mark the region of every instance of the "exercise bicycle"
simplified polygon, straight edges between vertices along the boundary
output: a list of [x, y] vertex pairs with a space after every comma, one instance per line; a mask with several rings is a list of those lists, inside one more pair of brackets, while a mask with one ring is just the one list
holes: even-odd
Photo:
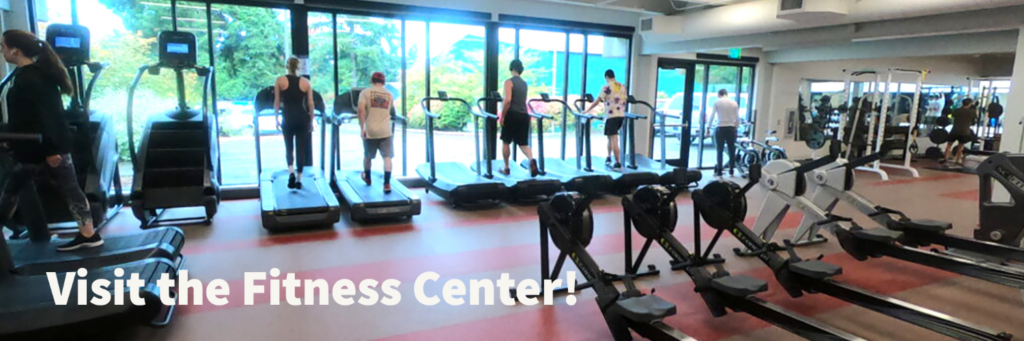
[[[643, 337], [652, 340], [664, 340], [697, 341], [664, 323], [665, 318], [676, 314], [676, 306], [652, 294], [647, 295], [640, 292], [633, 283], [634, 276], [629, 275], [621, 276], [612, 275], [604, 272], [586, 250], [593, 236], [593, 215], [589, 205], [594, 197], [585, 197], [575, 192], [561, 192], [554, 195], [550, 201], [540, 203], [538, 207], [541, 233], [541, 251], [542, 285], [549, 279], [556, 279], [566, 259], [570, 258], [588, 282], [575, 286], [579, 289], [592, 288], [597, 294], [597, 302], [615, 341], [632, 340], [631, 330]], [[560, 252], [553, 271], [549, 267], [548, 257], [549, 237]], [[621, 280], [625, 286], [625, 292], [620, 292], [613, 283]]]
[[[700, 250], [700, 236], [699, 215], [695, 215], [696, 253], [691, 253], [673, 234], [678, 216], [678, 211], [675, 201], [676, 196], [687, 187], [678, 185], [651, 185], [641, 187], [633, 194], [622, 197], [624, 212], [625, 253], [626, 275], [635, 274], [639, 269], [651, 245], [656, 241], [672, 259], [670, 263], [673, 270], [684, 270], [695, 283], [695, 291], [700, 294], [714, 317], [725, 316], [729, 310], [744, 312], [809, 340], [863, 340], [858, 337], [815, 320], [800, 315], [765, 301], [755, 295], [767, 291], [769, 285], [762, 280], [743, 275], [730, 275], [722, 265], [722, 259], [718, 254], [708, 260], [708, 253], [702, 254]], [[635, 226], [638, 233], [646, 239], [635, 263], [632, 258], [632, 226]], [[710, 272], [704, 267], [709, 264], [715, 265], [715, 273]], [[676, 174], [685, 180], [686, 174]]]
[[[735, 166], [739, 170], [741, 174], [747, 174], [752, 166], [755, 164], [763, 165], [772, 160], [784, 159], [788, 159], [788, 155], [783, 147], [771, 144], [778, 141], [775, 130], [768, 130], [764, 142], [759, 142], [748, 136], [737, 140], [738, 147], [734, 159]], [[744, 123], [744, 130], [749, 133], [752, 132], [752, 123]]]
[[[1012, 335], [973, 324], [926, 308], [837, 281], [834, 277], [843, 273], [843, 268], [817, 259], [802, 259], [795, 253], [793, 244], [787, 240], [784, 247], [771, 242], [745, 225], [743, 221], [747, 212], [746, 193], [758, 183], [793, 184], [805, 172], [832, 161], [837, 153], [795, 168], [781, 176], [772, 174], [771, 169], [781, 163], [791, 163], [785, 160], [774, 161], [768, 165], [767, 176], [762, 177], [758, 165], [752, 170], [750, 182], [744, 188], [732, 182], [720, 180], [710, 183], [703, 188], [692, 193], [695, 210], [709, 225], [717, 230], [708, 249], [712, 249], [722, 233], [726, 231], [732, 234], [759, 259], [771, 268], [776, 278], [790, 296], [796, 298], [808, 293], [821, 293], [959, 340], [1010, 340]], [[817, 223], [838, 236], [845, 249], [854, 235], [861, 229], [849, 219], [830, 215]], [[759, 220], [770, 218], [775, 229], [781, 221], [782, 214], [768, 215], [763, 208]], [[772, 203], [782, 202], [770, 193], [764, 206], [773, 207]], [[793, 206], [800, 207], [810, 203], [794, 202]], [[783, 214], [790, 204], [783, 202]], [[779, 251], [785, 251], [789, 257], [780, 256]]]

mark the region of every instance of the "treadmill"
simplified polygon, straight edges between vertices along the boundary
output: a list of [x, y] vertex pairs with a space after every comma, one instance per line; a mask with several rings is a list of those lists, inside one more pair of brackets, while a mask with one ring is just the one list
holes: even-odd
[[[478, 172], [480, 167], [484, 167], [484, 177], [504, 182], [509, 192], [508, 200], [516, 202], [531, 203], [546, 201], [553, 195], [562, 189], [562, 184], [560, 180], [542, 173], [535, 177], [531, 176], [529, 161], [525, 159], [522, 167], [510, 161], [509, 176], [499, 172], [493, 172], [494, 168], [500, 169], [504, 168], [504, 161], [496, 159], [492, 152], [496, 149], [489, 146], [490, 138], [485, 138], [484, 155], [484, 161], [471, 164], [471, 169]], [[473, 113], [474, 117], [475, 137], [478, 136], [480, 126], [478, 121], [482, 118], [486, 127], [489, 120], [497, 121], [498, 116], [487, 112], [483, 105], [489, 102], [500, 104], [503, 100], [501, 94], [495, 90], [490, 96], [478, 99], [476, 109]], [[528, 115], [536, 120], [538, 137], [543, 141], [543, 119], [554, 119], [551, 115], [535, 113], [531, 111]], [[539, 144], [537, 151], [538, 168], [543, 168], [539, 165], [544, 162], [544, 144]], [[479, 149], [479, 138], [474, 138], [475, 142]]]
[[[130, 197], [132, 210], [144, 229], [176, 222], [211, 224], [220, 202], [220, 164], [217, 116], [212, 113], [216, 111], [216, 100], [209, 100], [214, 72], [213, 67], [201, 67], [196, 65], [196, 42], [194, 34], [178, 31], [162, 31], [158, 37], [159, 63], [140, 67], [129, 88], [127, 108], [127, 120], [128, 144], [134, 172], [132, 189]], [[134, 93], [144, 74], [158, 75], [162, 69], [172, 69], [175, 75], [178, 101], [177, 107], [164, 113], [150, 116], [142, 136], [140, 145], [136, 148], [133, 124]], [[192, 71], [203, 78], [203, 97], [201, 110], [190, 109], [185, 97], [185, 71]], [[164, 218], [164, 214], [171, 208], [203, 207], [204, 215], [196, 217]], [[208, 102], [214, 104], [213, 111], [209, 109]]]
[[[661, 148], [661, 154], [660, 161], [656, 161], [644, 155], [637, 155], [635, 148], [635, 119], [644, 116], [630, 113], [626, 119], [628, 135], [628, 141], [625, 142], [629, 152], [624, 148], [623, 152], [629, 156], [623, 159], [623, 167], [634, 170], [651, 172], [659, 175], [659, 184], [666, 185], [696, 185], [702, 178], [702, 173], [696, 170], [686, 170], [686, 176], [685, 183], [676, 183], [679, 179], [673, 175], [677, 167], [666, 164], [666, 137], [663, 133], [660, 138]], [[680, 117], [675, 115], [667, 114], [658, 111], [647, 102], [637, 100], [633, 95], [628, 95], [627, 104], [632, 105], [641, 105], [646, 107], [657, 117], [656, 124], [660, 124], [661, 131], [664, 132], [667, 118], [672, 118], [679, 119]]]
[[[48, 278], [44, 275], [28, 275], [16, 269], [5, 237], [0, 233], [0, 322], [0, 339], [11, 340], [29, 340], [81, 338], [138, 324], [145, 324], [155, 327], [162, 327], [169, 324], [174, 311], [174, 306], [163, 306], [156, 282], [165, 273], [172, 281], [177, 279], [177, 267], [166, 259], [153, 258], [107, 267], [90, 269], [84, 283], [93, 289], [93, 282], [102, 279], [109, 281], [130, 278], [130, 274], [137, 273], [145, 283], [139, 290], [141, 296], [145, 301], [145, 305], [134, 305], [128, 298], [123, 305], [110, 304], [102, 306], [87, 304], [80, 306], [75, 298], [80, 280], [73, 281], [69, 290], [72, 296], [65, 305], [57, 305], [51, 292]], [[0, 133], [0, 141], [7, 142], [13, 141], [40, 140], [40, 135]], [[112, 296], [122, 294], [109, 285], [108, 293]], [[124, 270], [124, 276], [115, 276], [116, 267]], [[121, 291], [127, 295], [128, 287]]]
[[[330, 173], [330, 183], [348, 209], [351, 221], [362, 222], [385, 219], [410, 219], [421, 212], [421, 199], [399, 181], [392, 178], [392, 192], [385, 194], [382, 189], [383, 179], [383, 172], [371, 172], [373, 186], [367, 186], [361, 177], [363, 171], [357, 168], [351, 169], [340, 169], [341, 158], [340, 145], [340, 128], [343, 123], [350, 120], [357, 119], [357, 110], [359, 94], [362, 89], [354, 88], [337, 97], [334, 103], [334, 116], [329, 120], [332, 127]], [[394, 133], [395, 122], [399, 122], [404, 126], [407, 122], [405, 117], [396, 114], [392, 106], [392, 133]], [[403, 144], [406, 142], [403, 129]]]
[[[573, 112], [567, 103], [559, 99], [553, 99], [546, 93], [540, 93], [540, 99], [529, 99], [527, 107], [531, 114], [535, 114], [532, 104], [538, 102], [547, 103], [560, 103], [562, 107], [562, 145], [560, 158], [542, 156], [538, 158], [538, 166], [542, 175], [559, 179], [566, 190], [582, 193], [589, 196], [594, 196], [608, 191], [611, 186], [612, 180], [611, 176], [605, 173], [585, 168], [578, 160], [572, 164], [566, 161], [565, 155], [566, 143], [566, 128], [568, 124], [568, 113], [579, 116], [580, 114]], [[538, 144], [543, 147], [543, 134], [538, 134]], [[577, 139], [577, 151], [582, 152], [581, 140]], [[577, 136], [582, 128], [577, 121]], [[592, 115], [583, 114], [584, 118], [592, 118]], [[524, 167], [528, 167], [528, 161], [524, 160]], [[586, 148], [589, 155], [589, 143]], [[538, 123], [543, 119], [538, 118]]]
[[[457, 162], [437, 162], [435, 157], [434, 128], [435, 120], [440, 118], [440, 115], [430, 110], [429, 105], [430, 101], [438, 101], [444, 104], [448, 102], [459, 102], [468, 112], [473, 112], [469, 103], [459, 98], [450, 98], [445, 91], [438, 91], [438, 97], [424, 97], [420, 103], [427, 121], [426, 140], [427, 163], [419, 165], [415, 171], [426, 181], [426, 188], [428, 192], [432, 191], [450, 203], [453, 208], [476, 208], [497, 205], [507, 194], [507, 188], [503, 182], [486, 178], [479, 170], [473, 171], [464, 164]], [[474, 155], [479, 163], [480, 154], [478, 144]], [[448, 151], [454, 155], [456, 151]]]
[[[262, 226], [269, 231], [278, 231], [308, 227], [322, 227], [333, 226], [340, 218], [340, 206], [321, 170], [312, 166], [312, 144], [295, 146], [308, 149], [307, 158], [300, 160], [296, 154], [295, 167], [302, 169], [302, 189], [292, 189], [287, 187], [290, 173], [285, 169], [268, 172], [263, 171], [262, 163], [260, 118], [268, 116], [278, 118], [278, 113], [274, 111], [274, 87], [270, 86], [259, 91], [254, 100], [253, 134], [256, 145], [257, 166], [260, 182], [259, 181]], [[323, 117], [325, 107], [321, 96], [314, 91], [315, 116]]]
[[605, 117], [583, 113], [585, 104], [594, 101], [594, 97], [590, 94], [586, 94], [581, 98], [576, 100], [574, 104], [577, 110], [577, 122], [584, 129], [577, 129], [577, 145], [586, 144], [585, 153], [577, 153], [578, 157], [569, 161], [585, 165], [585, 170], [593, 170], [593, 165], [597, 164], [601, 172], [608, 174], [612, 179], [612, 183], [609, 192], [616, 194], [628, 194], [638, 187], [643, 185], [656, 184], [661, 180], [658, 174], [644, 169], [635, 169], [626, 167], [627, 146], [625, 141], [630, 138], [630, 127], [632, 121], [646, 117], [639, 115], [627, 113], [619, 136], [620, 152], [619, 161], [624, 166], [619, 169], [613, 169], [611, 165], [606, 164], [604, 159], [590, 155], [591, 123], [595, 119], [603, 121]]

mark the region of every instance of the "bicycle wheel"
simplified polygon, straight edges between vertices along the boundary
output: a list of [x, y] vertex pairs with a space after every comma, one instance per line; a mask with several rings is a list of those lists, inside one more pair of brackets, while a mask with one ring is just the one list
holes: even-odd
[[768, 161], [785, 159], [789, 159], [788, 158], [784, 149], [780, 147], [776, 146], [772, 146], [768, 152]]

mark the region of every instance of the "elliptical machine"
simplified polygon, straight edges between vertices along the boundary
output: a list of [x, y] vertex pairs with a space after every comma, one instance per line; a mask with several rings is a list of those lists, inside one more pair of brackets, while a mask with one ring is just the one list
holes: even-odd
[[[140, 67], [129, 89], [127, 116], [129, 147], [134, 170], [133, 186], [130, 198], [134, 215], [142, 222], [141, 227], [145, 229], [173, 222], [197, 222], [209, 225], [217, 211], [220, 199], [220, 163], [218, 143], [218, 125], [216, 116], [208, 112], [208, 96], [214, 71], [212, 67], [201, 67], [196, 65], [196, 40], [193, 34], [185, 32], [164, 31], [159, 34], [159, 63]], [[143, 133], [140, 146], [136, 149], [132, 127], [134, 94], [143, 74], [158, 75], [164, 68], [174, 70], [176, 77], [178, 106], [163, 115], [151, 115]], [[184, 76], [185, 70], [193, 70], [199, 76], [204, 78], [202, 110], [190, 109], [186, 102]], [[200, 217], [161, 219], [168, 208], [205, 207], [205, 215]]]
[[[86, 27], [77, 25], [53, 24], [47, 27], [46, 38], [66, 67], [76, 91], [65, 113], [67, 121], [73, 133], [73, 158], [78, 181], [89, 202], [94, 224], [97, 230], [118, 213], [124, 202], [118, 167], [119, 157], [117, 140], [112, 117], [109, 113], [93, 112], [89, 106], [94, 86], [108, 64], [90, 61], [90, 34]], [[49, 181], [35, 181], [40, 201], [45, 209], [47, 222], [52, 231], [77, 231], [78, 227], [61, 194]], [[92, 75], [86, 87], [85, 71], [86, 67]]]

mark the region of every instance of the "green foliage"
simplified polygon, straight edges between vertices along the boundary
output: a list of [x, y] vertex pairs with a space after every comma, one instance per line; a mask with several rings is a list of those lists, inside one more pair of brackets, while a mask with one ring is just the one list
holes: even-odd
[[220, 100], [251, 100], [260, 89], [272, 85], [277, 77], [285, 73], [284, 61], [289, 52], [285, 50], [288, 32], [283, 22], [279, 21], [273, 9], [226, 5], [218, 5], [219, 11], [214, 11], [213, 19], [226, 22], [224, 33], [219, 36], [214, 46], [218, 49], [216, 56], [218, 73], [217, 84], [218, 96]]

